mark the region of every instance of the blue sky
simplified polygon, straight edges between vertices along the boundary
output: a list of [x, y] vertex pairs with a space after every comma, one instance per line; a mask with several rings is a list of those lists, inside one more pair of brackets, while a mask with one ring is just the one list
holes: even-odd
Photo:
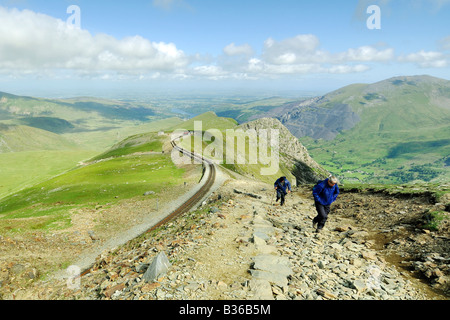
[[[361, 0], [357, 1], [243, 0], [156, 0], [122, 1], [70, 0], [0, 0], [0, 90], [20, 94], [35, 94], [42, 90], [48, 95], [69, 95], [90, 94], [129, 89], [148, 91], [191, 89], [203, 90], [226, 89], [273, 91], [281, 90], [327, 92], [348, 84], [358, 82], [371, 83], [395, 76], [424, 74], [449, 79], [450, 63], [450, 0]], [[380, 10], [381, 29], [369, 29], [366, 22], [373, 14], [366, 12], [370, 5], [376, 5]], [[80, 8], [80, 14], [66, 11], [71, 4]], [[67, 24], [70, 17], [74, 18], [70, 22], [80, 22], [80, 27]]]

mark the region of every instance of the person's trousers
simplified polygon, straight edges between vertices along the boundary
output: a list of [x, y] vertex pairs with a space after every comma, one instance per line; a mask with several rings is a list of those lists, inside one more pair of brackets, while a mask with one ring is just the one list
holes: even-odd
[[277, 190], [277, 197], [276, 201], [280, 200], [281, 198], [281, 202], [280, 205], [283, 206], [285, 202], [285, 193], [283, 191]]
[[315, 202], [315, 206], [318, 214], [317, 215], [312, 222], [317, 223], [317, 229], [321, 230], [324, 227], [327, 220], [330, 212], [331, 206], [325, 206], [319, 203], [320, 202]]

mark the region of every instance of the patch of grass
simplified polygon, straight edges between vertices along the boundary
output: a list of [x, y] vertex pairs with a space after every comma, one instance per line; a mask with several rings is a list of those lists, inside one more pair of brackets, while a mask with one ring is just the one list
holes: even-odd
[[85, 160], [90, 158], [99, 152], [82, 150], [61, 150], [57, 151], [36, 151], [9, 153], [0, 153], [0, 199], [10, 194], [43, 181], [51, 178], [75, 167], [79, 161]]
[[52, 132], [40, 129], [22, 125], [9, 125], [0, 127], [0, 153], [32, 151], [49, 150], [57, 150], [82, 149], [72, 141]]
[[425, 220], [428, 222], [422, 228], [427, 229], [431, 231], [438, 231], [441, 224], [449, 220], [449, 213], [444, 211], [433, 211], [435, 212], [430, 212], [425, 215]]
[[147, 133], [133, 136], [128, 138], [112, 147], [111, 149], [104, 153], [92, 159], [92, 160], [96, 160], [105, 159], [112, 157], [116, 157], [128, 155], [136, 153], [147, 152], [162, 152], [163, 142], [167, 137], [158, 137], [156, 133]]
[[223, 118], [219, 117], [213, 112], [208, 112], [193, 118], [169, 129], [174, 132], [176, 129], [180, 129], [192, 131], [194, 130], [194, 126], [196, 121], [202, 121], [202, 130], [205, 131], [211, 129], [216, 129], [221, 130], [231, 129], [235, 128], [238, 124], [236, 120], [229, 118]]

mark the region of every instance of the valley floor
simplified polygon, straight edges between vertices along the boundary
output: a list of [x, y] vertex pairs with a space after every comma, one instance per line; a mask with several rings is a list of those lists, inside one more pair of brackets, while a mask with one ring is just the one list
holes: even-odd
[[[207, 203], [198, 210], [182, 217], [157, 230], [130, 241], [126, 245], [103, 252], [97, 259], [92, 272], [81, 278], [78, 287], [69, 288], [66, 280], [49, 279], [35, 282], [32, 286], [3, 293], [3, 299], [27, 299], [50, 300], [70, 299], [91, 300], [223, 300], [353, 300], [364, 299], [387, 300], [418, 300], [449, 299], [445, 295], [435, 291], [426, 283], [413, 277], [414, 273], [391, 262], [388, 256], [373, 237], [374, 230], [356, 220], [345, 212], [346, 198], [335, 206], [323, 233], [315, 234], [312, 225], [315, 210], [308, 190], [299, 189], [289, 196], [285, 207], [274, 206], [274, 193], [270, 185], [247, 180], [230, 180], [212, 194]], [[147, 283], [143, 275], [159, 252], [164, 252], [171, 262], [168, 271], [155, 280]]]

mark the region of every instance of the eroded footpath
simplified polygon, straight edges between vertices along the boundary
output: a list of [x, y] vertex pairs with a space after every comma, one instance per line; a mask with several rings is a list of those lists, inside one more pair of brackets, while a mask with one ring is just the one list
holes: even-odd
[[[324, 232], [317, 234], [313, 232], [312, 222], [315, 212], [311, 199], [303, 192], [295, 192], [287, 197], [286, 207], [273, 206], [273, 191], [271, 186], [258, 182], [230, 180], [213, 194], [199, 210], [188, 214], [160, 229], [135, 239], [120, 247], [104, 252], [98, 257], [91, 273], [81, 278], [77, 286], [69, 288], [67, 281], [48, 280], [35, 283], [32, 289], [16, 291], [9, 299], [65, 299], [164, 300], [335, 300], [375, 299], [380, 300], [413, 300], [444, 299], [429, 290], [427, 285], [413, 278], [408, 271], [396, 267], [385, 259], [376, 246], [368, 229], [356, 226], [355, 221], [341, 214], [331, 215]], [[153, 281], [146, 281], [144, 275], [152, 261], [161, 251], [167, 256], [171, 265], [166, 272]]]

